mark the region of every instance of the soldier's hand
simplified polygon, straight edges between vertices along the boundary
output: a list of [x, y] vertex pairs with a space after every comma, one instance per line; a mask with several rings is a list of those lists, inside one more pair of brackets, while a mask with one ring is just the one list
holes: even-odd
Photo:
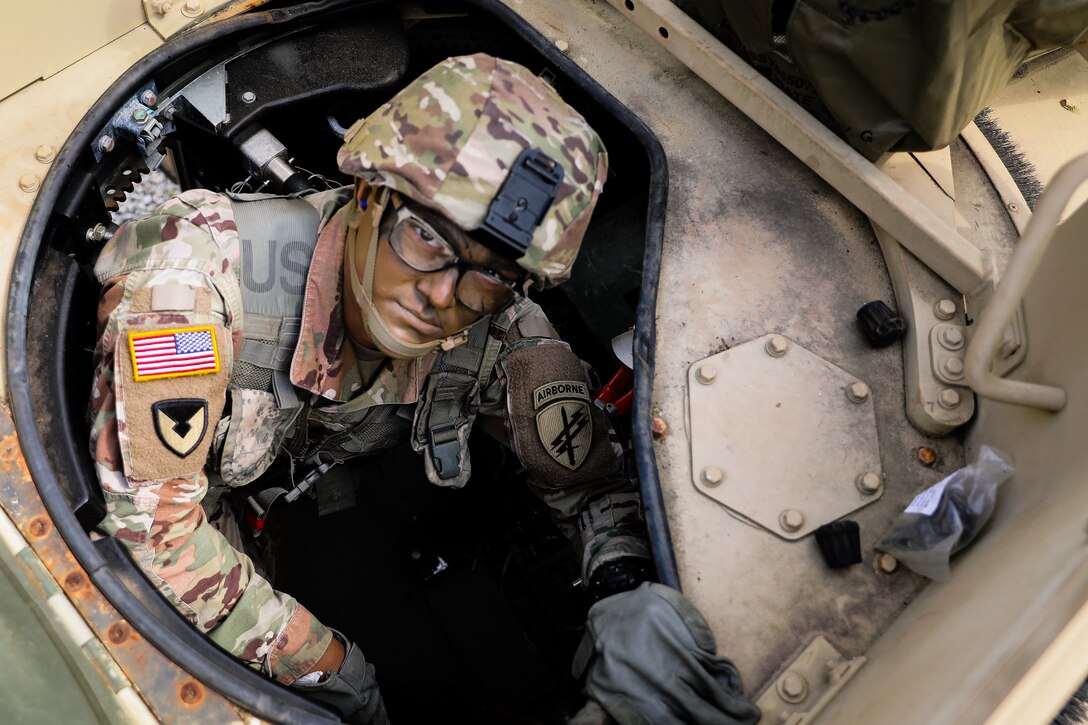
[[[324, 671], [327, 675], [320, 682], [306, 683], [304, 679], [296, 682], [293, 686], [304, 694], [332, 706], [339, 711], [345, 722], [355, 725], [388, 725], [388, 720], [374, 674], [374, 666], [366, 662], [359, 648], [353, 643], [347, 641], [342, 634], [333, 629], [334, 642], [314, 668], [314, 672]], [[337, 666], [322, 670], [321, 665], [328, 658], [341, 660]]]
[[644, 583], [637, 588], [604, 598], [590, 609], [584, 638], [575, 657], [574, 675], [586, 673], [585, 694], [622, 725], [674, 722], [714, 725], [753, 724], [760, 719], [760, 711], [743, 693], [740, 674], [730, 660], [716, 655], [716, 644], [710, 627], [695, 607], [678, 591], [657, 583]]

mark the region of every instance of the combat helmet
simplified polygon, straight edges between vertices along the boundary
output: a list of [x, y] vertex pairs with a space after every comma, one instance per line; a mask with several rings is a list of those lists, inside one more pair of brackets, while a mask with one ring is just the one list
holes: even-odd
[[341, 170], [376, 187], [386, 187], [440, 213], [481, 242], [516, 261], [539, 286], [551, 286], [567, 280], [607, 173], [607, 155], [599, 135], [545, 82], [519, 64], [482, 54], [450, 58], [434, 66], [369, 116], [350, 128], [336, 159]]

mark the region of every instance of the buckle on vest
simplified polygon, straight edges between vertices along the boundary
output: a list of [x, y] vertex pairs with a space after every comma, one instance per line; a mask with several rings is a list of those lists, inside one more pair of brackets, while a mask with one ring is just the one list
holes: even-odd
[[441, 479], [446, 480], [456, 477], [460, 472], [460, 465], [459, 461], [461, 448], [455, 424], [451, 422], [436, 424], [430, 428], [430, 450], [435, 470]]

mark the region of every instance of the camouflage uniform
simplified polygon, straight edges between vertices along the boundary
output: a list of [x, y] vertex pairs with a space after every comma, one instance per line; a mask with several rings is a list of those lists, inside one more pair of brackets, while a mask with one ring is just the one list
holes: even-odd
[[[103, 289], [99, 310], [95, 376], [90, 406], [93, 423], [91, 445], [108, 510], [100, 529], [124, 542], [145, 572], [172, 604], [218, 644], [286, 685], [313, 667], [331, 641], [331, 632], [291, 597], [275, 591], [208, 521], [200, 504], [209, 490], [209, 478], [238, 486], [257, 478], [277, 454], [292, 447], [291, 432], [301, 430], [319, 441], [352, 430], [357, 454], [366, 454], [411, 437], [410, 425], [380, 428], [385, 438], [368, 439], [365, 430], [374, 416], [386, 422], [418, 407], [432, 369], [441, 369], [443, 352], [435, 351], [411, 360], [389, 359], [371, 384], [361, 378], [341, 315], [344, 242], [355, 206], [348, 189], [306, 196], [319, 215], [318, 238], [307, 277], [301, 331], [290, 365], [290, 382], [306, 403], [301, 427], [267, 394], [237, 386], [230, 375], [244, 342], [245, 319], [240, 290], [244, 261], [229, 197], [195, 189], [169, 200], [148, 217], [124, 225], [104, 249], [94, 269]], [[479, 413], [487, 431], [513, 447], [528, 470], [531, 487], [552, 508], [565, 532], [582, 542], [584, 581], [603, 563], [622, 556], [648, 556], [635, 484], [621, 475], [620, 452], [604, 419], [589, 401], [589, 376], [533, 303], [524, 301], [481, 321], [502, 343], [478, 398]], [[179, 350], [194, 336], [204, 336], [215, 354], [194, 369], [164, 373], [157, 356], [140, 358], [139, 343], [165, 334]], [[558, 414], [580, 409], [588, 422], [578, 454], [557, 455], [550, 441]], [[540, 257], [550, 267], [539, 277], [554, 281], [568, 275], [579, 237], [581, 229], [558, 235], [560, 256]], [[572, 226], [584, 225], [594, 200], [571, 186], [555, 206], [579, 211], [566, 217]], [[604, 162], [576, 144], [564, 144], [555, 154], [586, 154], [598, 181], [603, 177]], [[433, 173], [469, 183], [476, 167]], [[400, 153], [413, 152], [402, 135]], [[442, 107], [441, 89], [430, 96]]]

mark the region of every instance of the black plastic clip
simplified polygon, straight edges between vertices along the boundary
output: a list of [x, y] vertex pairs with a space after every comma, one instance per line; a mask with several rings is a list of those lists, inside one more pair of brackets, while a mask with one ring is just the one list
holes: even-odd
[[561, 165], [538, 148], [525, 149], [518, 157], [489, 208], [482, 228], [506, 248], [494, 250], [514, 258], [522, 257], [530, 245], [533, 234], [554, 201], [556, 193], [564, 178], [564, 170]]
[[455, 423], [448, 422], [438, 424], [430, 428], [430, 445], [432, 460], [439, 478], [446, 480], [456, 477], [460, 472], [460, 444]]

